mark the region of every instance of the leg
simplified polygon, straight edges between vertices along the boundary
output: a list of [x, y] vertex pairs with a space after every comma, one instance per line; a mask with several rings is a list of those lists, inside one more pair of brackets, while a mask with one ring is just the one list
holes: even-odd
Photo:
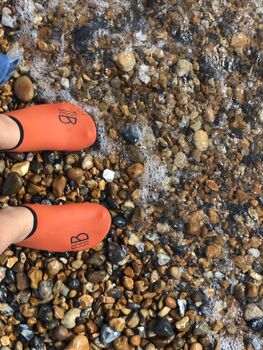
[[14, 120], [9, 117], [5, 115], [0, 115], [0, 150], [5, 150], [14, 148], [18, 144], [20, 137], [20, 132], [19, 128], [17, 124]]
[[32, 230], [34, 221], [32, 213], [26, 208], [22, 207], [8, 207], [0, 210], [0, 254], [2, 254], [5, 249], [11, 244], [18, 242], [26, 238]]

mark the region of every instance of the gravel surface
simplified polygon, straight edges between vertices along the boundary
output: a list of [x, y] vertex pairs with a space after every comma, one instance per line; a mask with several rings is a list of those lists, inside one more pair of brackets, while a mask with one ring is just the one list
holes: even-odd
[[263, 308], [262, 220], [263, 216], [262, 171], [263, 138], [262, 71], [263, 5], [261, 0], [211, 0], [133, 0], [127, 1], [61, 0], [1, 0], [0, 51], [4, 53], [21, 54], [24, 59], [8, 83], [0, 87], [0, 112], [22, 108], [26, 105], [66, 100], [82, 107], [93, 116], [98, 126], [99, 136], [95, 145], [90, 149], [74, 153], [45, 152], [21, 154], [0, 154], [0, 205], [19, 205], [23, 203], [39, 203], [54, 205], [85, 201], [101, 203], [111, 210], [113, 225], [105, 241], [90, 251], [61, 254], [35, 251], [13, 246], [0, 256], [0, 349], [67, 350], [111, 349], [120, 350], [262, 350]]

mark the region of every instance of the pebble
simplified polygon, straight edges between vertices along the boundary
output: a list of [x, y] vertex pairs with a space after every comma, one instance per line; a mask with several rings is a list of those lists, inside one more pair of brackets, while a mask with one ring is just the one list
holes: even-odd
[[28, 160], [26, 160], [23, 162], [14, 164], [11, 169], [12, 174], [13, 173], [17, 173], [21, 176], [25, 176], [28, 172], [29, 171], [30, 163]]
[[21, 77], [20, 77], [15, 81], [14, 88], [15, 95], [22, 101], [25, 102], [29, 102], [33, 99], [34, 95], [34, 89], [32, 81], [27, 76], [23, 76]]
[[133, 179], [136, 180], [142, 175], [144, 171], [144, 167], [143, 165], [139, 163], [134, 163], [136, 164], [131, 165], [127, 170], [128, 175]]
[[250, 39], [245, 33], [239, 32], [237, 32], [233, 34], [231, 41], [231, 46], [234, 48], [242, 48], [250, 44]]
[[185, 314], [187, 305], [187, 301], [184, 299], [177, 299], [177, 303], [179, 308], [179, 313], [182, 318]]
[[124, 130], [122, 134], [126, 142], [133, 145], [135, 144], [139, 141], [139, 137], [138, 133], [134, 127], [133, 126], [129, 126]]
[[52, 261], [48, 263], [47, 268], [47, 269], [49, 273], [49, 274], [53, 275], [57, 275], [62, 269], [63, 268], [63, 264], [58, 260], [52, 260]]
[[68, 329], [71, 329], [75, 327], [76, 325], [76, 319], [81, 316], [80, 315], [81, 311], [80, 310], [76, 308], [73, 308], [66, 312], [66, 313], [63, 320], [61, 322], [62, 325]]
[[1, 159], [0, 160], [0, 174], [4, 174], [3, 173], [5, 169], [5, 161]]
[[184, 317], [180, 320], [175, 323], [175, 325], [178, 330], [182, 330], [185, 329], [186, 326], [189, 321], [189, 317], [185, 316], [187, 317]]
[[43, 277], [43, 272], [41, 270], [32, 268], [32, 269], [29, 270], [28, 275], [28, 276], [31, 281], [31, 288], [36, 289], [38, 288], [39, 284]]
[[39, 296], [40, 294], [41, 299], [46, 299], [50, 297], [52, 295], [53, 283], [53, 282], [48, 280], [46, 281], [40, 281], [38, 288]]
[[1, 24], [6, 27], [8, 27], [14, 29], [17, 27], [17, 22], [15, 17], [12, 17], [12, 10], [7, 7], [3, 7], [2, 9], [2, 13]]
[[114, 180], [115, 172], [109, 169], [105, 169], [103, 172], [103, 178], [109, 183], [110, 183]]
[[63, 341], [66, 339], [67, 339], [69, 331], [68, 330], [68, 329], [61, 325], [57, 326], [54, 330], [54, 337], [56, 340]]
[[82, 165], [82, 169], [87, 170], [89, 170], [94, 166], [93, 159], [92, 155], [89, 154], [87, 155], [83, 158]]
[[70, 168], [69, 170], [68, 168], [67, 174], [68, 178], [76, 182], [77, 183], [81, 180], [84, 174], [84, 171], [80, 168]]
[[108, 256], [109, 262], [113, 264], [117, 264], [123, 260], [126, 256], [126, 252], [123, 246], [120, 246], [118, 243], [114, 242], [110, 244], [108, 250]]
[[88, 350], [90, 349], [89, 342], [88, 338], [86, 336], [82, 335], [77, 335], [70, 343], [65, 349], [66, 350]]
[[244, 315], [244, 319], [247, 321], [249, 321], [263, 317], [263, 311], [255, 304], [248, 304], [245, 309]]
[[31, 330], [27, 324], [20, 324], [15, 327], [15, 329], [17, 334], [19, 334], [28, 342], [32, 340], [34, 336], [34, 332]]
[[124, 330], [125, 326], [125, 319], [121, 317], [117, 318], [114, 318], [110, 320], [109, 324], [111, 328], [118, 332], [122, 332]]
[[177, 64], [177, 68], [176, 68], [178, 76], [181, 77], [182, 77], [189, 74], [193, 69], [193, 66], [191, 62], [185, 59], [180, 59]]
[[105, 255], [101, 253], [96, 253], [98, 254], [95, 254], [91, 256], [87, 259], [87, 263], [95, 267], [101, 267], [104, 263], [106, 260], [106, 259]]
[[97, 283], [101, 283], [105, 278], [107, 274], [105, 271], [101, 270], [99, 271], [88, 272], [87, 278], [90, 283], [92, 283], [96, 284]]
[[138, 77], [143, 83], [147, 85], [150, 81], [151, 79], [149, 75], [149, 70], [150, 72], [149, 66], [148, 66], [144, 64], [140, 65], [138, 73]]
[[219, 258], [221, 254], [222, 248], [222, 247], [216, 244], [211, 244], [213, 245], [209, 245], [206, 250], [206, 254], [207, 258], [213, 259], [215, 258]]
[[174, 335], [174, 332], [172, 327], [168, 320], [167, 320], [164, 318], [158, 318], [155, 322], [153, 329], [156, 334], [157, 335], [164, 338], [170, 337]]
[[29, 288], [30, 285], [29, 280], [27, 276], [24, 272], [17, 272], [16, 277], [16, 281], [17, 289], [21, 291], [26, 289]]
[[202, 350], [203, 348], [203, 346], [199, 343], [193, 343], [192, 345], [191, 343], [189, 350]]
[[67, 179], [64, 176], [60, 175], [53, 180], [52, 184], [53, 192], [54, 194], [57, 198], [62, 196], [64, 193], [65, 188], [67, 183]]
[[171, 259], [168, 255], [160, 253], [161, 254], [157, 254], [158, 264], [161, 266], [165, 266]]
[[208, 135], [206, 131], [202, 130], [197, 130], [194, 135], [194, 142], [197, 149], [202, 152], [207, 150], [208, 148], [209, 143], [208, 142]]
[[114, 57], [114, 59], [117, 65], [122, 71], [126, 72], [130, 72], [135, 66], [136, 62], [135, 57], [133, 52], [121, 52]]
[[10, 173], [5, 181], [3, 185], [2, 192], [2, 193], [5, 197], [6, 195], [10, 196], [14, 195], [18, 193], [22, 187], [23, 182], [21, 176], [16, 173]]
[[111, 343], [121, 335], [121, 333], [114, 330], [110, 327], [106, 325], [104, 325], [101, 327], [100, 334], [100, 339], [103, 344], [109, 344]]
[[0, 314], [4, 316], [10, 316], [14, 314], [14, 311], [12, 307], [11, 307], [6, 303], [1, 303], [0, 306]]

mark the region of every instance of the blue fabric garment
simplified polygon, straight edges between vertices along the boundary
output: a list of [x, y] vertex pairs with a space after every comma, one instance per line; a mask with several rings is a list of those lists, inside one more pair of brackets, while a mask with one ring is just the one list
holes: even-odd
[[13, 73], [15, 69], [18, 65], [21, 60], [21, 56], [10, 56], [0, 53], [0, 85], [4, 84], [5, 83], [9, 80]]

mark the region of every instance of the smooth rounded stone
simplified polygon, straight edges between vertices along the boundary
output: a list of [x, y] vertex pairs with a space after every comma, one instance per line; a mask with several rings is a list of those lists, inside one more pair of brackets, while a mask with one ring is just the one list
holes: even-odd
[[32, 340], [34, 336], [34, 333], [32, 329], [26, 324], [20, 324], [16, 326], [15, 327], [15, 332], [20, 335], [28, 342]]
[[189, 74], [193, 69], [193, 66], [191, 62], [185, 59], [180, 59], [177, 64], [176, 70], [179, 77], [182, 77]]
[[170, 337], [174, 335], [174, 332], [172, 327], [168, 320], [167, 320], [164, 318], [158, 318], [155, 322], [153, 328], [153, 330], [156, 334], [157, 335], [164, 338]]
[[43, 277], [43, 272], [41, 270], [32, 268], [34, 269], [30, 269], [28, 273], [27, 274], [31, 282], [31, 288], [36, 289], [38, 288], [39, 284]]
[[45, 299], [49, 298], [52, 294], [53, 286], [53, 282], [48, 280], [46, 281], [40, 281], [38, 288], [39, 296], [40, 294], [41, 299]]
[[101, 270], [99, 271], [88, 272], [87, 277], [88, 281], [95, 284], [100, 283], [104, 280], [107, 274], [105, 271]]
[[187, 306], [187, 301], [184, 299], [177, 299], [178, 309], [179, 307], [179, 313], [182, 318], [185, 314]]
[[114, 57], [114, 61], [115, 61], [117, 66], [123, 71], [126, 72], [130, 72], [135, 67], [136, 63], [135, 57], [133, 52], [123, 52], [125, 51], [121, 52]]
[[125, 248], [117, 243], [115, 242], [113, 242], [109, 244], [108, 251], [108, 258], [109, 262], [113, 264], [117, 264], [123, 260], [125, 258], [127, 254]]
[[4, 174], [3, 173], [5, 169], [5, 161], [0, 159], [0, 174]]
[[14, 88], [15, 95], [22, 101], [25, 102], [29, 102], [33, 99], [34, 95], [34, 89], [32, 81], [26, 76], [21, 76], [15, 81]]
[[76, 308], [73, 308], [66, 312], [66, 313], [62, 321], [61, 322], [62, 325], [68, 329], [71, 329], [75, 327], [76, 325], [76, 319], [81, 316], [80, 315], [81, 311], [80, 310]]
[[6, 303], [1, 303], [0, 306], [0, 314], [4, 316], [10, 316], [14, 314], [14, 312], [13, 308]]
[[263, 317], [260, 318], [256, 319], [254, 319], [252, 320], [247, 322], [250, 328], [255, 332], [262, 332], [263, 330]]
[[47, 163], [54, 164], [56, 159], [56, 153], [51, 151], [45, 151], [47, 152], [43, 152], [42, 155], [44, 162]]
[[133, 162], [138, 163], [142, 163], [144, 162], [146, 158], [142, 150], [136, 146], [132, 144], [128, 144], [130, 145], [126, 145], [127, 155], [128, 153], [129, 159]]
[[63, 264], [58, 260], [53, 260], [49, 262], [47, 266], [47, 271], [48, 269], [49, 274], [54, 275], [58, 274], [62, 269], [63, 268]]
[[249, 321], [263, 317], [263, 311], [255, 304], [248, 304], [245, 309], [244, 315], [244, 319], [247, 321]]
[[118, 332], [122, 332], [124, 330], [125, 326], [125, 319], [121, 317], [117, 317], [119, 318], [114, 318], [110, 320], [109, 324], [111, 328]]
[[24, 176], [28, 173], [30, 165], [30, 162], [26, 160], [27, 161], [25, 161], [18, 163], [14, 164], [11, 169], [11, 173], [12, 172], [18, 173], [20, 176]]
[[4, 285], [0, 285], [0, 303], [3, 303], [7, 302], [7, 298], [8, 296], [6, 287]]
[[2, 192], [3, 195], [6, 196], [10, 196], [14, 195], [18, 193], [22, 187], [23, 181], [19, 174], [15, 173], [10, 173], [5, 181], [3, 185]]
[[143, 165], [139, 163], [134, 163], [136, 164], [131, 165], [127, 170], [128, 175], [133, 179], [136, 180], [142, 175], [144, 171], [144, 167]]
[[92, 155], [89, 154], [85, 156], [82, 161], [82, 169], [87, 170], [89, 170], [94, 166], [93, 159]]
[[106, 325], [104, 325], [101, 327], [100, 334], [100, 339], [103, 344], [109, 344], [119, 337], [121, 334], [121, 333], [114, 330], [110, 327]]
[[87, 337], [83, 335], [77, 335], [70, 343], [66, 348], [65, 350], [88, 350], [90, 349], [89, 342]]
[[208, 135], [206, 131], [202, 130], [197, 130], [194, 135], [194, 142], [197, 149], [202, 152], [207, 150], [209, 143]]
[[80, 286], [80, 282], [79, 279], [73, 279], [68, 283], [68, 287], [71, 289], [76, 289]]
[[19, 272], [17, 273], [16, 274], [16, 283], [17, 289], [21, 291], [26, 289], [30, 287], [30, 284], [29, 279], [25, 273], [23, 272]]
[[164, 254], [160, 254], [162, 253], [158, 254], [157, 255], [157, 260], [159, 265], [161, 266], [165, 266], [171, 259], [168, 255]]
[[187, 317], [184, 317], [180, 320], [175, 323], [175, 325], [178, 330], [182, 330], [185, 329], [185, 328], [189, 321], [189, 317], [185, 316]]
[[54, 194], [57, 198], [62, 196], [64, 193], [65, 188], [67, 183], [67, 179], [64, 176], [60, 175], [56, 177], [52, 183], [53, 192]]
[[67, 328], [61, 325], [60, 325], [56, 327], [53, 332], [53, 337], [54, 339], [59, 341], [63, 341], [68, 338], [68, 336], [69, 332]]
[[67, 174], [68, 178], [76, 182], [77, 184], [80, 181], [84, 174], [84, 171], [80, 168], [70, 168], [69, 170], [68, 168]]
[[43, 337], [39, 335], [35, 335], [33, 339], [32, 339], [30, 343], [31, 349], [29, 350], [46, 350], [44, 339]]
[[91, 256], [87, 259], [87, 263], [95, 267], [101, 267], [104, 263], [106, 259], [105, 255], [101, 253], [97, 253]]
[[126, 226], [127, 222], [127, 221], [124, 217], [117, 215], [119, 216], [114, 217], [113, 220], [113, 224], [119, 228], [124, 228]]
[[139, 136], [137, 131], [133, 126], [129, 126], [122, 132], [123, 137], [127, 143], [134, 145], [135, 144], [139, 141]]
[[109, 183], [110, 183], [114, 180], [115, 174], [115, 172], [109, 169], [105, 169], [103, 172], [103, 178]]
[[204, 213], [203, 211], [199, 210], [198, 211], [192, 212], [188, 220], [187, 225], [187, 230], [189, 234], [194, 235], [198, 235], [203, 225]]
[[193, 331], [195, 337], [206, 336], [210, 331], [210, 329], [207, 323], [208, 322], [202, 321], [201, 321], [195, 325]]
[[245, 33], [241, 32], [237, 32], [235, 33], [234, 33], [231, 39], [231, 46], [236, 49], [241, 48], [250, 44], [251, 40], [250, 39]]
[[203, 346], [199, 343], [193, 343], [192, 345], [191, 343], [189, 350], [202, 350], [203, 348]]
[[6, 27], [14, 29], [17, 27], [17, 22], [15, 17], [12, 17], [12, 10], [8, 7], [3, 7], [2, 9], [1, 24]]
[[50, 322], [53, 318], [53, 312], [52, 307], [48, 304], [43, 304], [42, 306], [41, 304], [38, 310], [38, 317], [41, 321], [46, 322]]

